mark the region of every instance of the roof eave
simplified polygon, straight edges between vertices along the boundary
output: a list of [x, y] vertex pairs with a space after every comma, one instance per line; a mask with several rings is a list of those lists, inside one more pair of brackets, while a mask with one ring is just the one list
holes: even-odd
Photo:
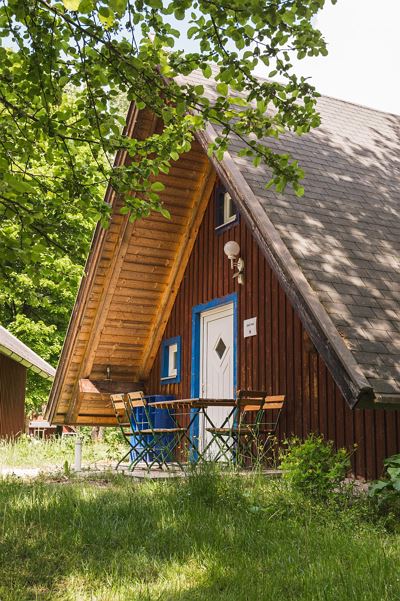
[[[376, 393], [375, 396], [374, 402], [372, 403], [373, 408], [378, 409], [395, 410], [399, 410], [400, 406], [400, 393]], [[357, 406], [357, 408], [370, 408], [371, 404], [363, 404], [361, 401]]]
[[0, 353], [6, 356], [20, 364], [30, 370], [33, 371], [42, 377], [51, 381], [54, 379], [56, 370], [53, 367], [38, 356], [37, 355], [39, 365], [32, 362], [15, 352], [3, 345], [0, 345]]

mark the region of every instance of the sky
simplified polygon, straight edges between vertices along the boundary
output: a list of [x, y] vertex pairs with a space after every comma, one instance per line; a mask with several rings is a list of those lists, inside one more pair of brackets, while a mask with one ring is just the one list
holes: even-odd
[[[400, 114], [400, 0], [337, 0], [337, 5], [332, 5], [330, 0], [326, 0], [325, 8], [318, 14], [314, 25], [321, 30], [328, 45], [329, 56], [306, 58], [300, 61], [293, 60], [295, 72], [300, 75], [309, 76], [312, 82], [320, 93], [391, 113]], [[176, 45], [188, 51], [195, 50], [195, 42], [187, 40], [185, 33], [189, 25], [188, 21], [177, 21], [170, 17], [169, 21], [177, 28], [181, 30], [181, 39]], [[267, 76], [267, 69], [263, 67], [260, 75]]]
[[319, 13], [315, 24], [322, 32], [328, 44], [329, 53], [327, 57], [312, 58], [294, 62], [295, 71], [299, 74], [311, 76], [311, 80], [320, 93], [346, 100], [391, 113], [400, 114], [400, 0], [338, 0], [337, 4], [332, 6], [328, 0], [325, 8]]
[[[400, 0], [337, 0], [337, 4], [332, 5], [330, 0], [326, 0], [325, 8], [319, 12], [314, 24], [321, 30], [328, 45], [329, 56], [306, 58], [300, 61], [293, 60], [294, 69], [297, 74], [311, 77], [311, 81], [320, 93], [387, 112], [400, 114]], [[195, 43], [186, 39], [185, 30], [190, 26], [188, 22], [171, 20], [172, 25], [181, 31], [181, 38], [177, 45], [188, 51], [195, 50]], [[267, 70], [263, 65], [255, 71], [261, 75], [267, 76]]]

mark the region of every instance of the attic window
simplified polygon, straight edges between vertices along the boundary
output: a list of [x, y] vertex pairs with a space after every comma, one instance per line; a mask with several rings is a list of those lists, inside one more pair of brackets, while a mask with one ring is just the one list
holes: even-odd
[[180, 366], [181, 344], [181, 339], [179, 335], [178, 337], [171, 338], [163, 341], [161, 352], [161, 384], [180, 383]]
[[218, 187], [216, 190], [215, 200], [216, 210], [216, 230], [224, 229], [229, 226], [237, 222], [238, 218], [238, 214], [237, 209], [233, 200], [230, 194], [223, 187]]

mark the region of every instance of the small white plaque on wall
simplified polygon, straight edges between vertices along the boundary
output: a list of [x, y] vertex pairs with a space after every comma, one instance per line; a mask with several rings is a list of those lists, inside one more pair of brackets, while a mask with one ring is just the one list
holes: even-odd
[[253, 317], [248, 319], [244, 320], [243, 324], [244, 328], [244, 337], [249, 337], [258, 335], [257, 334], [257, 317]]

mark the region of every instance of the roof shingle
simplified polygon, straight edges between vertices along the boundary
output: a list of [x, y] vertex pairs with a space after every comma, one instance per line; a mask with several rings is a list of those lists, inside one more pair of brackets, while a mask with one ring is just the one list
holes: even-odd
[[[305, 196], [299, 200], [289, 188], [283, 195], [264, 188], [269, 176], [267, 168], [253, 166], [251, 158], [237, 156], [244, 143], [238, 139], [231, 139], [229, 152], [244, 178], [300, 268], [365, 375], [377, 394], [400, 394], [400, 126], [400, 117], [327, 97], [321, 97], [317, 103], [321, 118], [320, 127], [300, 137], [294, 134], [287, 134], [278, 141], [268, 139], [268, 144], [277, 151], [288, 151], [298, 160], [305, 173]], [[202, 79], [202, 85], [213, 95], [213, 83]]]

